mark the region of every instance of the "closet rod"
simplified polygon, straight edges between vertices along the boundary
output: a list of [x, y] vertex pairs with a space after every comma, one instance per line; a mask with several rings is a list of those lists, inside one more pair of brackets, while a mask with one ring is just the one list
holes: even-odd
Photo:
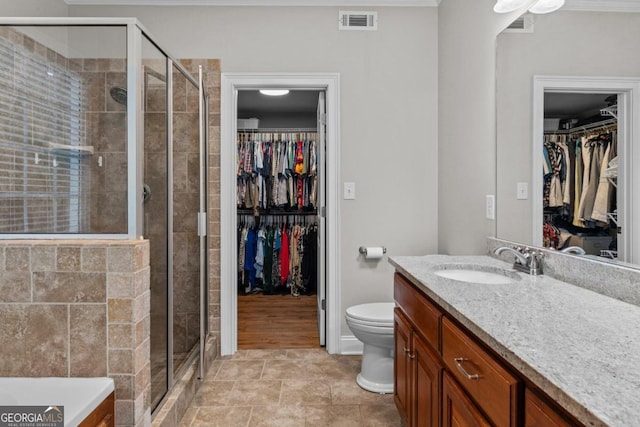
[[[259, 212], [259, 216], [268, 216], [272, 215], [275, 216], [312, 216], [317, 215], [317, 211], [270, 211], [268, 212]], [[241, 209], [237, 209], [237, 215], [250, 215], [254, 216], [252, 210]]]
[[601, 127], [604, 127], [612, 125], [617, 124], [617, 119], [608, 119], [606, 120], [589, 124], [569, 129], [570, 130], [564, 130], [548, 131], [543, 134], [547, 135], [553, 135], [558, 134], [563, 135], [590, 130]]
[[317, 128], [261, 128], [257, 129], [238, 129], [238, 133], [287, 133], [304, 132], [313, 133], [317, 132]]

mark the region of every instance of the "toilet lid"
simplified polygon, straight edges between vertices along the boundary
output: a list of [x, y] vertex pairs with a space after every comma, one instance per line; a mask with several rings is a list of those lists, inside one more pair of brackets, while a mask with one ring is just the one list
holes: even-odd
[[393, 310], [395, 306], [395, 303], [371, 303], [367, 304], [364, 304], [348, 307], [346, 313], [349, 317], [360, 320], [377, 322], [382, 323], [393, 323]]

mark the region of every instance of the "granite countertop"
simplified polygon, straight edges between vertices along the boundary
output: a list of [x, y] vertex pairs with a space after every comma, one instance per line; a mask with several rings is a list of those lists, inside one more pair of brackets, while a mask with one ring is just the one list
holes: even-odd
[[[460, 256], [431, 255], [427, 256], [398, 256], [389, 258], [390, 263], [401, 273], [519, 371], [584, 424], [596, 426], [632, 426], [640, 423], [640, 307], [587, 290], [546, 276], [533, 276], [513, 271], [510, 264], [488, 256]], [[507, 271], [516, 280], [507, 284], [476, 284], [447, 279], [434, 274], [438, 269], [446, 268], [447, 264], [491, 267]]]

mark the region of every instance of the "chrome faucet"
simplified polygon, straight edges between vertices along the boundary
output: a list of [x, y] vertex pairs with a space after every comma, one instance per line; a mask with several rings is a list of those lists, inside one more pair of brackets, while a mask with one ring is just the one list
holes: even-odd
[[566, 253], [580, 255], [584, 255], [586, 254], [585, 250], [581, 247], [577, 246], [570, 246], [568, 247], [563, 249], [559, 252]]
[[494, 250], [495, 255], [499, 255], [503, 252], [508, 252], [514, 255], [515, 257], [513, 268], [519, 271], [532, 275], [542, 275], [542, 266], [541, 261], [544, 256], [544, 254], [540, 252], [534, 251], [528, 248], [517, 247], [513, 248], [504, 246], [506, 247], [500, 247]]

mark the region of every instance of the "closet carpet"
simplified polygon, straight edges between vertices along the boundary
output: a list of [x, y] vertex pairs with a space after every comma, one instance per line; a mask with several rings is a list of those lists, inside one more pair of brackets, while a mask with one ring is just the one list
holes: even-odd
[[254, 349], [277, 349], [310, 348], [319, 347], [319, 338], [317, 324], [317, 295], [302, 295], [298, 296], [286, 295], [264, 295], [258, 294], [238, 295], [238, 346], [239, 350]]
[[241, 350], [231, 357], [224, 357], [216, 360], [180, 424], [181, 427], [240, 426], [244, 427], [265, 426], [289, 427], [324, 426], [358, 427], [379, 426], [390, 427], [402, 425], [391, 394], [382, 395], [361, 390], [354, 379], [359, 371], [361, 356], [329, 355], [323, 348], [306, 349]]

